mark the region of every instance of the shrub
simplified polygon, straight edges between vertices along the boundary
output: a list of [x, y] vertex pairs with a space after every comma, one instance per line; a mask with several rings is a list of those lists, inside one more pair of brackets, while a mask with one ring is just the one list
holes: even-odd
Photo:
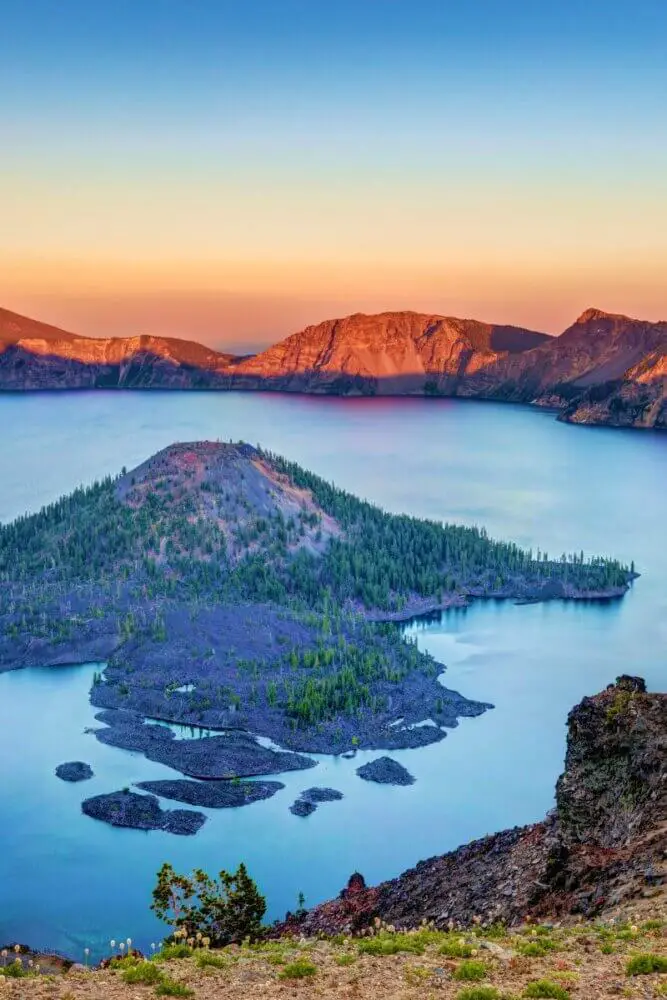
[[547, 1000], [569, 1000], [570, 996], [569, 992], [564, 988], [558, 984], [549, 980], [544, 979], [532, 982], [527, 985], [524, 991], [523, 996], [527, 998], [547, 998]]
[[461, 962], [454, 971], [453, 975], [455, 979], [465, 981], [479, 981], [487, 977], [487, 968], [485, 963], [473, 960]]
[[637, 954], [629, 961], [626, 967], [626, 971], [627, 975], [632, 976], [656, 973], [667, 973], [667, 957], [651, 953]]
[[155, 964], [145, 961], [134, 965], [130, 965], [123, 971], [122, 976], [125, 983], [130, 984], [137, 984], [139, 983], [153, 985], [161, 982], [164, 977], [161, 971]]
[[261, 932], [261, 922], [266, 909], [266, 902], [242, 863], [234, 874], [221, 870], [216, 880], [197, 868], [190, 876], [178, 875], [170, 864], [165, 863], [158, 873], [151, 907], [158, 917], [178, 929], [187, 928], [189, 934], [194, 935], [199, 931], [214, 946], [219, 947], [257, 937]]
[[307, 959], [301, 958], [285, 966], [279, 974], [279, 979], [299, 979], [311, 977], [317, 974], [317, 967]]
[[186, 998], [194, 996], [194, 991], [190, 988], [183, 984], [165, 977], [156, 987], [155, 992], [157, 996], [168, 996]]
[[23, 978], [29, 975], [28, 971], [24, 968], [20, 959], [17, 959], [4, 966], [0, 967], [0, 974], [13, 978]]

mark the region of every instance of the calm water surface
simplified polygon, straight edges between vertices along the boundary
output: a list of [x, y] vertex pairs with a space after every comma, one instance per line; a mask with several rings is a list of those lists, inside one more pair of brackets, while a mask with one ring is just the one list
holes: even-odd
[[[282, 777], [287, 789], [268, 801], [237, 810], [208, 811], [209, 821], [194, 838], [113, 829], [80, 815], [81, 798], [174, 773], [137, 755], [101, 745], [84, 730], [95, 722], [87, 698], [94, 666], [17, 671], [0, 675], [0, 758], [4, 766], [0, 807], [0, 942], [15, 938], [81, 955], [84, 947], [100, 952], [109, 938], [130, 937], [144, 947], [161, 934], [147, 907], [156, 869], [166, 859], [178, 867], [230, 868], [244, 859], [268, 897], [271, 917], [281, 915], [303, 890], [309, 904], [338, 892], [353, 869], [374, 880], [390, 877], [420, 859], [496, 829], [539, 819], [553, 802], [553, 784], [562, 764], [567, 710], [626, 670], [644, 675], [654, 689], [667, 684], [667, 435], [568, 427], [548, 413], [504, 405], [441, 400], [350, 400], [244, 394], [107, 393], [0, 395], [0, 521], [34, 510], [77, 485], [136, 464], [174, 440], [241, 438], [279, 452], [391, 511], [485, 525], [493, 535], [560, 554], [574, 549], [634, 559], [642, 575], [623, 602], [599, 605], [481, 603], [414, 627], [421, 645], [447, 665], [446, 683], [471, 697], [494, 702], [496, 710], [463, 723], [438, 746], [395, 754], [419, 780], [409, 788], [384, 788], [359, 781], [353, 770], [373, 753], [351, 762], [321, 758], [317, 770]], [[301, 790], [313, 784], [329, 784], [345, 792], [344, 801], [323, 805], [307, 820], [292, 816], [287, 808]], [[68, 758], [90, 761], [96, 776], [86, 784], [70, 786], [53, 777], [54, 766]]]

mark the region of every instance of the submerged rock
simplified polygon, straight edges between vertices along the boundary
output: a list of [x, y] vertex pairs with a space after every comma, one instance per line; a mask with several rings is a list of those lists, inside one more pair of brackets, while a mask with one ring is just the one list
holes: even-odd
[[55, 775], [63, 781], [72, 782], [77, 782], [89, 779], [93, 777], [93, 771], [88, 763], [77, 761], [72, 762], [66, 762], [57, 766], [55, 770]]
[[358, 768], [355, 773], [362, 779], [384, 784], [407, 785], [414, 783], [415, 779], [401, 764], [389, 757], [381, 757]]
[[84, 814], [115, 826], [144, 830], [162, 830], [181, 835], [192, 835], [200, 829], [207, 818], [201, 813], [188, 810], [162, 810], [157, 799], [154, 795], [142, 795], [126, 790], [96, 796], [83, 801], [81, 807]]
[[238, 807], [269, 798], [285, 786], [279, 781], [194, 781], [183, 779], [138, 782], [136, 787], [159, 796], [193, 805], [210, 808], [229, 808]]

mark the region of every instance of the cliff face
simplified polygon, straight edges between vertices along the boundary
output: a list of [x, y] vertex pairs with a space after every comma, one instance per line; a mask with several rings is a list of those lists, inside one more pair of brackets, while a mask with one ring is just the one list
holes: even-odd
[[556, 809], [541, 823], [495, 834], [419, 864], [396, 879], [368, 889], [357, 872], [339, 898], [312, 909], [298, 926], [306, 933], [350, 931], [369, 925], [376, 916], [396, 926], [416, 926], [423, 918], [445, 928], [450, 921], [469, 923], [475, 918], [516, 922], [531, 916], [554, 919], [576, 913], [591, 915], [612, 911], [628, 901], [662, 892], [667, 876], [667, 694], [648, 694], [640, 678], [623, 677], [597, 696], [584, 699], [569, 715], [565, 769], [556, 786]]
[[367, 395], [437, 395], [506, 400], [553, 407], [565, 422], [667, 428], [667, 323], [646, 322], [589, 308], [558, 338], [520, 328], [411, 312], [393, 312], [374, 315], [357, 314], [308, 327], [255, 356], [235, 357], [180, 339], [146, 336], [100, 340], [77, 336], [0, 309], [0, 390], [99, 388], [236, 389]]
[[0, 389], [9, 390], [95, 388], [214, 388], [223, 386], [223, 374], [234, 359], [233, 355], [221, 354], [198, 344], [178, 339], [147, 336], [101, 339], [82, 337], [4, 310], [0, 310]]
[[277, 388], [300, 391], [385, 394], [435, 392], [454, 393], [462, 381], [512, 354], [520, 354], [549, 339], [546, 335], [513, 327], [489, 325], [478, 322], [409, 312], [368, 315], [359, 314], [309, 327], [260, 354], [237, 365], [235, 369], [235, 382], [241, 380], [249, 386], [257, 385], [256, 379]]

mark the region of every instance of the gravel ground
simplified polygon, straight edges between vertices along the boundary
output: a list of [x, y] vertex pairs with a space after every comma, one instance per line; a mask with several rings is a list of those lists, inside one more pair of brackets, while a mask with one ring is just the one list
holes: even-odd
[[[569, 927], [524, 928], [518, 933], [498, 935], [475, 929], [442, 933], [424, 930], [400, 935], [381, 929], [371, 938], [334, 941], [281, 939], [253, 948], [235, 947], [208, 953], [222, 968], [198, 963], [197, 956], [157, 964], [164, 975], [190, 989], [192, 1000], [270, 1000], [289, 997], [321, 997], [333, 1000], [456, 1000], [472, 988], [495, 988], [498, 1000], [521, 998], [531, 983], [547, 980], [553, 991], [527, 995], [589, 1000], [617, 996], [641, 998], [667, 997], [667, 974], [627, 975], [627, 965], [632, 956], [642, 952], [667, 957], [667, 906], [656, 904], [626, 915], [629, 919], [613, 924], [583, 923]], [[0, 995], [7, 1000], [144, 1000], [156, 996], [156, 986], [123, 982], [124, 970], [87, 971], [76, 967], [67, 974], [1, 981]], [[461, 968], [466, 962], [483, 963], [483, 979], [477, 982], [461, 979]], [[309, 963], [316, 971], [301, 978], [289, 978], [290, 965], [297, 961]], [[364, 948], [392, 950], [393, 946], [413, 947], [416, 951], [382, 955], [363, 953]], [[468, 952], [468, 959], [441, 953], [458, 949]], [[642, 923], [631, 924], [633, 917]]]

